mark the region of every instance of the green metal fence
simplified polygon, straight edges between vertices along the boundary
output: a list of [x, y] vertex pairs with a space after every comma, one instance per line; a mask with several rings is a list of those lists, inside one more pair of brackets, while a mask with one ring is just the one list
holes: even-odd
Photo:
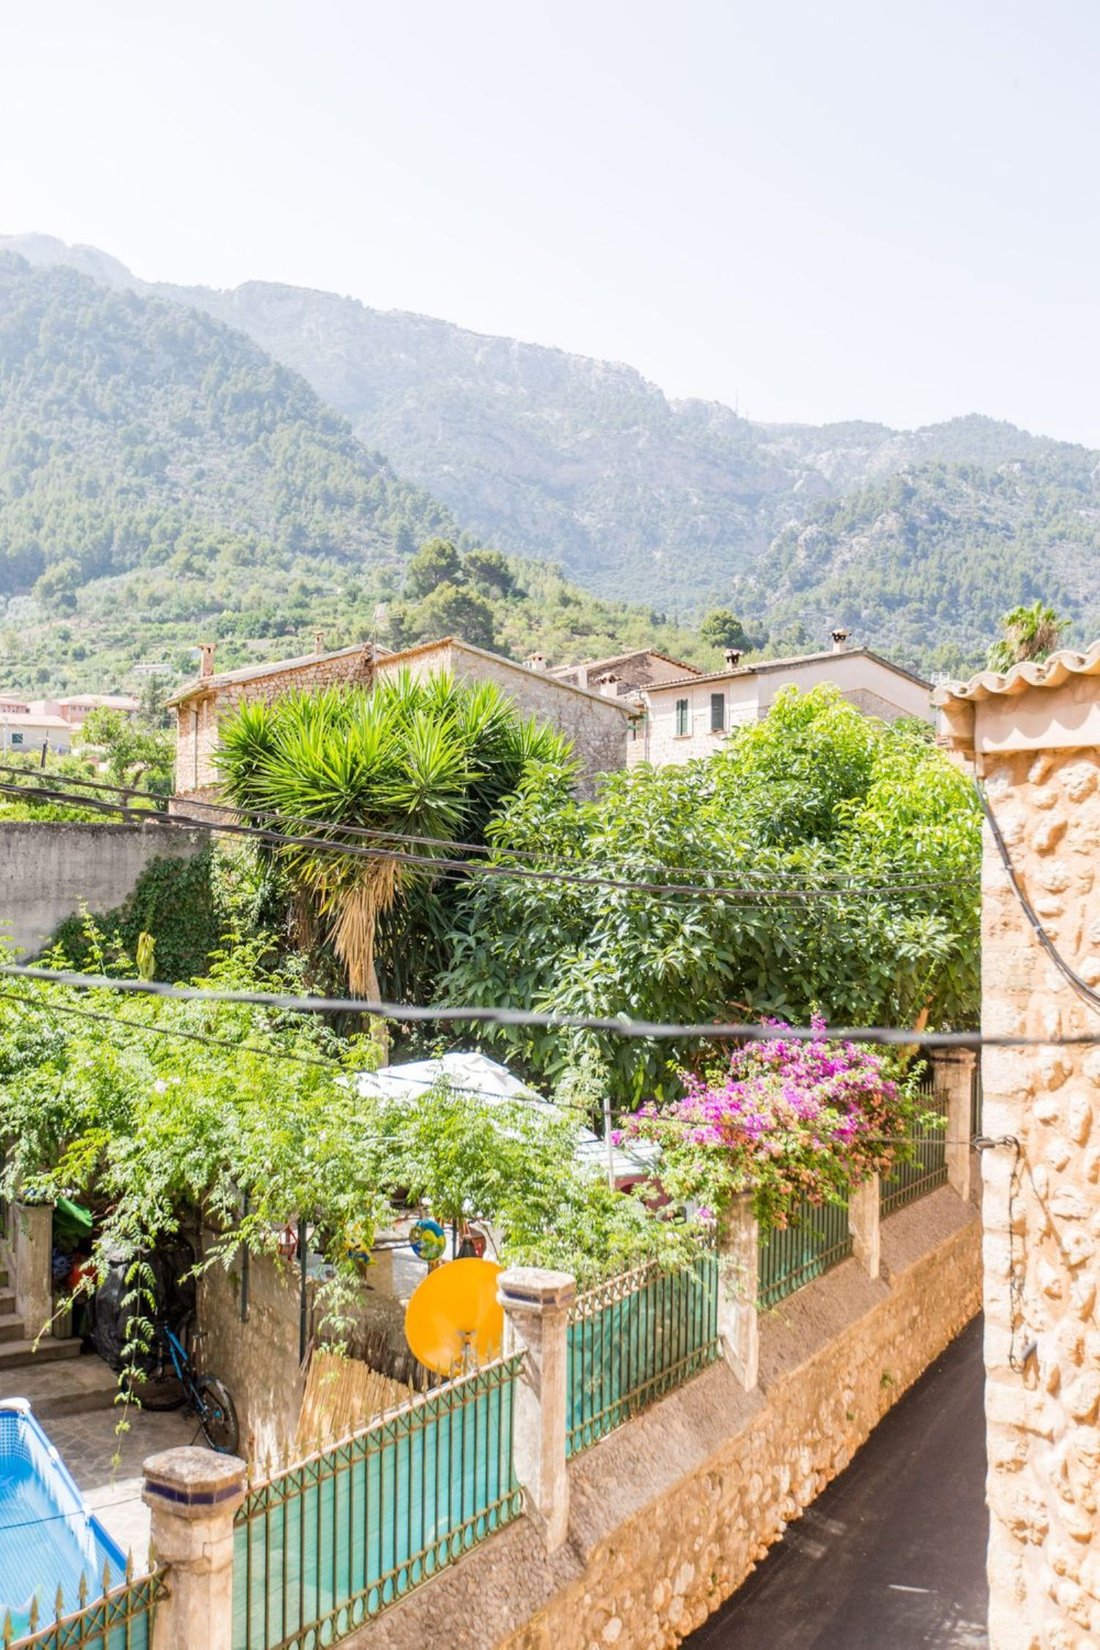
[[934, 1118], [933, 1122], [918, 1124], [911, 1133], [916, 1151], [910, 1160], [900, 1163], [880, 1182], [880, 1207], [882, 1215], [887, 1215], [927, 1194], [948, 1181], [946, 1145], [947, 1093], [935, 1086], [934, 1076], [930, 1073], [921, 1083], [920, 1093], [923, 1110]]
[[667, 1392], [691, 1378], [719, 1356], [718, 1318], [718, 1260], [713, 1250], [705, 1250], [688, 1266], [670, 1273], [653, 1264], [616, 1277], [577, 1297], [568, 1326], [567, 1456], [572, 1456], [600, 1439]]
[[853, 1253], [847, 1203], [814, 1205], [804, 1200], [794, 1208], [789, 1227], [760, 1232], [758, 1257], [758, 1307], [763, 1310], [769, 1309]]
[[71, 1614], [63, 1614], [60, 1600], [55, 1622], [17, 1639], [10, 1636], [10, 1621], [4, 1623], [0, 1643], [15, 1650], [151, 1650], [153, 1612], [164, 1585], [161, 1577], [154, 1574], [126, 1582], [122, 1587], [110, 1590], [94, 1602]]
[[512, 1451], [514, 1384], [522, 1366], [522, 1355], [502, 1360], [423, 1396], [352, 1438], [251, 1489], [235, 1518], [233, 1650], [308, 1650], [335, 1643], [521, 1513], [522, 1497], [514, 1476]]

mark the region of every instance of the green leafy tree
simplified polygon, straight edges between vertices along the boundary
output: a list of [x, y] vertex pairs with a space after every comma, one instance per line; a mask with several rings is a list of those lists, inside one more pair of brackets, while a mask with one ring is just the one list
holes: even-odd
[[[379, 681], [371, 688], [285, 696], [269, 704], [245, 704], [223, 728], [219, 762], [228, 798], [245, 813], [268, 811], [309, 826], [328, 846], [286, 846], [277, 856], [299, 897], [328, 927], [335, 950], [354, 993], [379, 997], [375, 952], [378, 924], [415, 881], [431, 876], [430, 860], [444, 853], [448, 839], [478, 837], [504, 799], [543, 763], [567, 774], [568, 744], [558, 733], [522, 719], [495, 684], [463, 684], [446, 674], [417, 682], [406, 673]], [[433, 839], [417, 851], [429, 863], [416, 867], [365, 852], [370, 840], [349, 835], [347, 828]]]
[[727, 608], [716, 608], [710, 610], [700, 623], [699, 638], [704, 645], [722, 650], [735, 648], [746, 652], [752, 645], [752, 640], [739, 619]]
[[436, 588], [417, 605], [413, 617], [413, 628], [425, 639], [453, 634], [476, 646], [492, 649], [496, 639], [493, 609], [488, 602], [474, 591], [446, 582]]
[[[682, 766], [635, 769], [609, 776], [596, 802], [579, 801], [552, 771], [533, 776], [504, 810], [491, 835], [504, 864], [514, 849], [524, 865], [558, 867], [615, 880], [690, 885], [684, 894], [504, 878], [480, 879], [465, 889], [440, 994], [449, 1002], [497, 1002], [555, 1012], [691, 1023], [772, 1015], [801, 1024], [818, 1008], [834, 1024], [973, 1024], [979, 999], [978, 886], [980, 815], [972, 788], [935, 746], [925, 724], [875, 722], [844, 701], [833, 688], [785, 691], [764, 721], [740, 729], [712, 757]], [[481, 1034], [547, 1080], [569, 1081], [578, 1065], [597, 1066], [618, 1102], [678, 1094], [681, 1068], [700, 1060], [699, 1046], [504, 1028]]]
[[174, 770], [175, 742], [169, 729], [145, 726], [125, 712], [105, 707], [97, 707], [86, 718], [81, 731], [82, 747], [98, 747], [105, 755], [109, 776], [120, 786], [151, 790], [166, 797], [171, 794]]
[[405, 592], [410, 599], [417, 600], [427, 596], [441, 584], [461, 584], [463, 577], [462, 558], [453, 542], [438, 537], [425, 542], [407, 564], [405, 580]]
[[464, 558], [464, 567], [467, 577], [483, 595], [492, 598], [508, 597], [516, 589], [516, 574], [508, 558], [498, 551], [491, 549], [476, 549], [468, 552]]
[[1014, 664], [1025, 661], [1041, 661], [1058, 647], [1063, 631], [1068, 628], [1070, 621], [1059, 617], [1054, 609], [1037, 600], [1029, 606], [1018, 606], [1003, 615], [1001, 622], [1003, 634], [990, 648], [987, 660], [988, 668], [1003, 673], [1011, 669]]

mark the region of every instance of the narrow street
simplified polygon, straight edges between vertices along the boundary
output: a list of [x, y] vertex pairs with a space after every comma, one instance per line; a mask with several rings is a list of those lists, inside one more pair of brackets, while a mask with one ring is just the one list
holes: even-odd
[[844, 1474], [826, 1490], [726, 1606], [685, 1642], [686, 1650], [773, 1650], [780, 1645], [807, 1650], [982, 1650], [987, 1646], [985, 1556], [988, 1524], [984, 1500], [985, 1462], [980, 1318], [949, 1348], [883, 1422]]

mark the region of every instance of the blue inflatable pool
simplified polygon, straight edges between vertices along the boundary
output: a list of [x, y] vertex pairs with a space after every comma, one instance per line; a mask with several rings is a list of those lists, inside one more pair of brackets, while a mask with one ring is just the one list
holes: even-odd
[[40, 1616], [52, 1622], [58, 1586], [62, 1589], [66, 1612], [77, 1609], [81, 1577], [85, 1576], [89, 1601], [102, 1595], [105, 1566], [109, 1567], [112, 1585], [123, 1580], [125, 1556], [88, 1509], [81, 1492], [33, 1415], [26, 1399], [0, 1400], [0, 1623], [9, 1611], [15, 1636], [27, 1630], [32, 1602], [37, 1598]]

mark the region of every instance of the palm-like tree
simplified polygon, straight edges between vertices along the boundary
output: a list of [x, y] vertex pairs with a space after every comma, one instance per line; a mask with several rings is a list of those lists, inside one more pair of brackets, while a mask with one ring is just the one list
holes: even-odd
[[1058, 645], [1062, 634], [1071, 621], [1059, 617], [1054, 609], [1037, 600], [1030, 606], [1017, 606], [1001, 618], [1003, 636], [988, 650], [987, 667], [1004, 674], [1020, 661], [1043, 661]]
[[[415, 878], [431, 876], [431, 868], [385, 857], [385, 848], [411, 851], [424, 858], [453, 857], [447, 848], [456, 840], [480, 842], [499, 802], [520, 785], [529, 763], [568, 764], [570, 748], [563, 736], [524, 717], [493, 683], [465, 684], [444, 673], [418, 682], [404, 672], [368, 688], [352, 687], [287, 695], [267, 704], [244, 704], [222, 728], [217, 760], [227, 800], [259, 824], [271, 824], [266, 815], [278, 815], [280, 832], [313, 837], [309, 844], [283, 845], [276, 850], [299, 896], [328, 923], [334, 950], [346, 969], [353, 994], [380, 997], [374, 957], [378, 922]], [[388, 834], [432, 839], [419, 845], [386, 839]], [[356, 838], [348, 827], [382, 833], [378, 838]], [[365, 854], [374, 842], [379, 852]]]

